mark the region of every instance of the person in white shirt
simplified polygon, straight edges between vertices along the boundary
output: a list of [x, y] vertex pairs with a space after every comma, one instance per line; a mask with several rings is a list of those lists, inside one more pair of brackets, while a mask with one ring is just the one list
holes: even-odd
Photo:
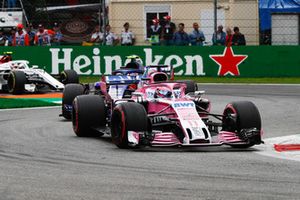
[[107, 24], [105, 28], [104, 39], [104, 45], [109, 46], [113, 46], [117, 44], [119, 40], [117, 36], [112, 32], [110, 31], [111, 29], [111, 27], [108, 23], [108, 26]]
[[121, 36], [121, 45], [124, 46], [131, 46], [133, 45], [135, 41], [135, 37], [133, 33], [130, 31], [129, 30], [129, 23], [127, 22], [122, 26], [124, 27], [124, 31], [122, 31]]
[[98, 24], [95, 28], [95, 30], [91, 37], [90, 42], [94, 43], [95, 44], [100, 44], [103, 40], [103, 33], [101, 33], [100, 28], [100, 27]]

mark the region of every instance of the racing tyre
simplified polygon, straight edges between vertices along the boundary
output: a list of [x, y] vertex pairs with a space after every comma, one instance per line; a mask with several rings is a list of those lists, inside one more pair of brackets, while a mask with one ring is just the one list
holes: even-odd
[[84, 94], [84, 88], [82, 85], [78, 84], [67, 84], [64, 89], [63, 93], [62, 102], [62, 116], [66, 119], [71, 119], [71, 113], [72, 113], [70, 108], [76, 96], [78, 96]]
[[[252, 102], [248, 101], [241, 101], [237, 102], [234, 102], [230, 103], [226, 106], [223, 114], [224, 116], [222, 122], [222, 130], [225, 131], [236, 132], [239, 138], [244, 141], [248, 141], [250, 143], [248, 144], [231, 144], [230, 146], [238, 148], [248, 148], [256, 144], [260, 144], [261, 142], [261, 137], [260, 133], [261, 129], [261, 119], [260, 114], [257, 108]], [[244, 130], [251, 129], [252, 129], [255, 128], [259, 133], [255, 135], [247, 137]]]
[[25, 85], [27, 81], [25, 73], [22, 71], [11, 71], [8, 78], [8, 89], [9, 93], [16, 94], [20, 94], [24, 93], [25, 87]]
[[106, 126], [106, 109], [104, 100], [101, 96], [93, 95], [80, 95], [75, 98], [73, 102], [72, 115], [72, 119], [73, 129], [75, 133], [78, 137], [86, 137], [100, 135], [104, 135], [97, 131], [97, 129]]
[[185, 94], [192, 93], [196, 91], [197, 91], [198, 88], [197, 83], [193, 82], [195, 81], [189, 80], [180, 80], [176, 82], [185, 83], [186, 85], [186, 87]]
[[61, 72], [60, 76], [60, 80], [64, 85], [72, 83], [79, 83], [79, 77], [76, 71], [72, 70], [65, 70]]
[[122, 103], [116, 106], [113, 112], [111, 120], [111, 135], [113, 143], [117, 145], [120, 148], [130, 148], [130, 146], [128, 140], [128, 131], [146, 132], [147, 130], [148, 120], [146, 111], [144, 107], [140, 104], [132, 102], [125, 102], [127, 103]]

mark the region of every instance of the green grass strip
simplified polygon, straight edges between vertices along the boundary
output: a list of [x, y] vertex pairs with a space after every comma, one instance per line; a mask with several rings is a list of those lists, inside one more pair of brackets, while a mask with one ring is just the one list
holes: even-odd
[[[300, 84], [300, 77], [289, 77], [259, 78], [254, 78], [234, 77], [196, 77], [182, 76], [178, 76], [174, 78], [177, 80], [194, 80], [195, 82], [202, 83], [238, 83], [253, 84], [251, 83], [260, 84]], [[101, 76], [81, 76], [79, 80], [83, 83], [92, 83], [96, 82], [100, 80]]]
[[46, 101], [35, 99], [17, 99], [11, 98], [13, 99], [0, 98], [0, 109], [18, 108], [38, 107], [53, 106], [57, 106], [58, 104]]

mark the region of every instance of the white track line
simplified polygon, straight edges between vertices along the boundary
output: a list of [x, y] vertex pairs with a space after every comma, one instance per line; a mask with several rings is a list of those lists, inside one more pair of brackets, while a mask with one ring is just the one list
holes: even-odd
[[292, 160], [300, 162], [300, 151], [287, 151], [279, 152], [274, 149], [274, 144], [300, 144], [300, 134], [296, 134], [298, 135], [292, 135], [279, 137], [264, 139], [265, 144], [260, 146], [254, 147], [261, 151], [255, 152], [255, 153], [266, 156], [274, 157], [275, 158]]
[[51, 109], [60, 107], [62, 106], [48, 106], [46, 107], [36, 107], [22, 108], [5, 109], [0, 109], [0, 112], [13, 111], [28, 110], [38, 110], [47, 109]]

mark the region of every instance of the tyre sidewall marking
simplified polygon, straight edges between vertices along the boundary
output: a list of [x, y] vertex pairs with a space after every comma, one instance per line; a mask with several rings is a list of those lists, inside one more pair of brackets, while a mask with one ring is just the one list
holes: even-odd
[[73, 107], [74, 110], [75, 108], [75, 126], [73, 126], [75, 132], [78, 133], [79, 131], [79, 122], [78, 107], [77, 98], [75, 98], [73, 104], [74, 109]]

